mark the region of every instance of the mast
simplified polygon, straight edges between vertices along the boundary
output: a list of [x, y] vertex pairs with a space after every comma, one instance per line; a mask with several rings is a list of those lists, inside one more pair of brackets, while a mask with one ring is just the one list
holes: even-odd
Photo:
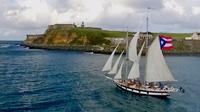
[[146, 49], [148, 46], [148, 38], [149, 32], [148, 34], [149, 30], [149, 11], [151, 8], [152, 7], [147, 7], [147, 11], [146, 22]]
[[148, 36], [148, 26], [149, 28], [148, 22], [149, 18], [147, 13], [146, 22], [146, 32]]
[[[139, 58], [140, 56], [138, 55], [142, 53], [137, 54], [137, 42], [139, 38], [139, 34], [141, 33], [137, 32], [131, 40], [129, 44], [128, 50], [129, 52], [128, 51], [128, 56], [129, 60], [133, 62], [132, 65], [132, 66], [129, 72], [128, 79], [132, 79], [132, 80], [139, 77]], [[140, 52], [142, 51], [141, 49]], [[144, 44], [143, 45], [144, 47]]]
[[126, 58], [125, 63], [126, 61], [126, 67], [125, 65], [126, 69], [125, 74], [125, 80], [127, 85], [128, 73], [128, 43], [129, 45], [128, 40], [128, 26], [127, 28], [126, 41]]

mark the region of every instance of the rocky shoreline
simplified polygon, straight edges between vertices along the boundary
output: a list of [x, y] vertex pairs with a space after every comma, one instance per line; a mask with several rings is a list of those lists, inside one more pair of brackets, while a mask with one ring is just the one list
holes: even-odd
[[[31, 44], [27, 44], [23, 42], [23, 43], [19, 44], [24, 47], [28, 47], [30, 49], [37, 49], [54, 50], [63, 50], [72, 51], [76, 51], [91, 52], [101, 54], [111, 54], [113, 50], [113, 47], [109, 46], [104, 47], [93, 45], [89, 45], [85, 46], [81, 45], [41, 45]], [[185, 56], [200, 56], [200, 52], [198, 51], [186, 50], [188, 51], [175, 51], [171, 50], [173, 51], [163, 51], [164, 56], [165, 55], [174, 56], [172, 55]], [[118, 50], [117, 49], [116, 54], [120, 54], [122, 51], [123, 50]], [[145, 55], [147, 50], [144, 50], [143, 54], [141, 55]]]

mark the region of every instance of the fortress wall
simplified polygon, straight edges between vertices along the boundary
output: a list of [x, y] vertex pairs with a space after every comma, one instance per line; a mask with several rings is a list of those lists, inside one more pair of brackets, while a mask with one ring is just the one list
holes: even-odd
[[77, 26], [73, 24], [55, 24], [53, 25], [49, 25], [47, 30], [60, 28], [63, 29], [61, 28], [65, 29], [69, 29], [74, 28]]

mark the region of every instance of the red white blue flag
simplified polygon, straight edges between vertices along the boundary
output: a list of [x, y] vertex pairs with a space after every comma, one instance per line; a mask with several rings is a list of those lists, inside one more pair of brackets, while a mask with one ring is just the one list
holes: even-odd
[[174, 48], [172, 44], [172, 37], [170, 37], [163, 35], [159, 35], [160, 44], [161, 50], [170, 50]]

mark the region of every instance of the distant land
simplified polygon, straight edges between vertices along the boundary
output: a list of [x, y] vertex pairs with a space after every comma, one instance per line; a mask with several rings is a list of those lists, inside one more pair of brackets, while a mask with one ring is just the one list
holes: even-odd
[[[114, 39], [112, 38], [122, 38], [126, 37], [127, 32], [123, 31], [114, 31], [104, 30], [100, 28], [94, 27], [86, 27], [82, 24], [79, 28], [74, 24], [56, 24], [54, 25], [49, 25], [47, 29], [44, 33], [45, 34], [28, 34], [22, 45], [26, 47], [40, 49], [64, 50], [74, 50], [91, 52], [102, 53], [110, 53], [113, 49], [115, 45], [112, 40]], [[190, 37], [193, 33], [162, 33], [150, 32], [153, 38], [154, 37], [159, 34], [164, 34], [164, 35], [173, 37], [173, 45], [176, 48], [170, 51], [164, 51], [165, 54], [187, 55], [200, 54], [200, 40], [185, 40], [186, 37]], [[121, 52], [125, 45], [121, 44], [120, 47], [117, 52]], [[129, 37], [133, 37], [131, 36], [136, 32], [129, 32]], [[144, 40], [140, 39], [139, 43]], [[152, 38], [148, 40], [152, 41]]]

